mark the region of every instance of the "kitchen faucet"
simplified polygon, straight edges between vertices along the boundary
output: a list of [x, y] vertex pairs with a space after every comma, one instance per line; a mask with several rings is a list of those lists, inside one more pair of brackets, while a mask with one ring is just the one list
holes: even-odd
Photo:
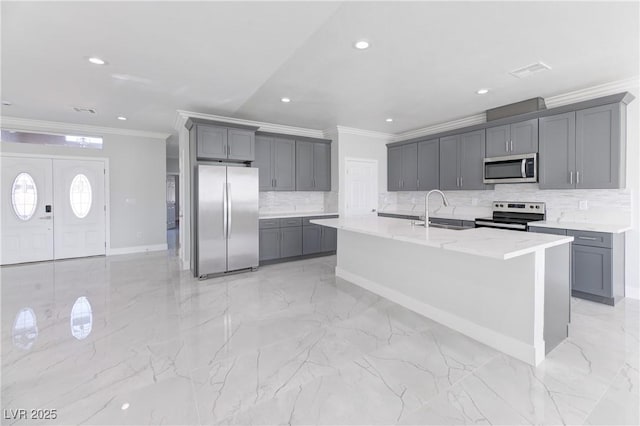
[[443, 202], [444, 206], [448, 206], [448, 201], [445, 194], [442, 191], [435, 189], [430, 191], [425, 195], [425, 212], [423, 217], [420, 218], [424, 220], [424, 224], [425, 228], [429, 228], [429, 197], [433, 192], [440, 194], [443, 200]]

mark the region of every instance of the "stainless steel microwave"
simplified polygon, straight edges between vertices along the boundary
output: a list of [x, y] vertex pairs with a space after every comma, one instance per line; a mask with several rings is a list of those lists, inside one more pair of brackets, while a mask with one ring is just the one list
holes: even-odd
[[484, 167], [483, 182], [487, 184], [504, 183], [529, 183], [538, 181], [537, 166], [537, 153], [525, 154], [488, 158], [484, 158]]

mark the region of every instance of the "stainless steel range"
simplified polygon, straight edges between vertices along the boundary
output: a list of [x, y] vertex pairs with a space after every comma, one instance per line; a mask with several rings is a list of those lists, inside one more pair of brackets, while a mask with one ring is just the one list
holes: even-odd
[[492, 204], [493, 216], [489, 218], [475, 218], [475, 227], [487, 227], [513, 230], [526, 231], [529, 222], [544, 220], [546, 214], [545, 203], [533, 202], [518, 202], [494, 201]]

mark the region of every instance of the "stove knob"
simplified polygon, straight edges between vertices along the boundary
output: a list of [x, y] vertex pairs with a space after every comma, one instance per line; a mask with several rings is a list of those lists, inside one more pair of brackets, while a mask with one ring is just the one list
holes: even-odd
[[536, 209], [540, 209], [540, 206], [536, 206]]
[[500, 207], [504, 207], [504, 205], [502, 204], [500, 204]]
[[530, 206], [531, 209], [535, 208], [533, 207], [535, 206]]
[[499, 207], [499, 204], [495, 204], [495, 207]]

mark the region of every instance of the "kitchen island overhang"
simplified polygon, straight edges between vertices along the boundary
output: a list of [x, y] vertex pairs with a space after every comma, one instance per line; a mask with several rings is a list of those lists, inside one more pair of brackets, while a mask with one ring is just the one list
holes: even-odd
[[453, 230], [412, 226], [407, 220], [366, 216], [335, 219], [318, 219], [311, 223], [338, 229], [338, 241], [336, 275], [527, 363], [537, 365], [545, 358], [545, 354], [567, 337], [570, 311], [570, 245], [572, 237], [481, 228], [465, 230]]

